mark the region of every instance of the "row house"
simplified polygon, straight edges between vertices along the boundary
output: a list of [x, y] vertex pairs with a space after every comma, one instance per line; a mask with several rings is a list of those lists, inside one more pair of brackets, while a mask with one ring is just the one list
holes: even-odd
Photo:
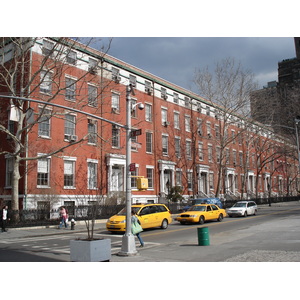
[[[245, 198], [286, 193], [295, 193], [297, 189], [298, 163], [292, 154], [296, 149], [266, 127], [235, 114], [225, 123], [224, 109], [192, 92], [175, 85], [165, 80], [71, 39], [47, 38], [30, 38], [19, 43], [3, 38], [1, 50], [1, 78], [0, 95], [1, 115], [0, 198], [2, 202], [9, 202], [12, 198], [14, 165], [19, 160], [20, 177], [18, 181], [19, 207], [26, 208], [41, 207], [45, 205], [55, 208], [61, 205], [76, 205], [100, 200], [107, 203], [119, 203], [124, 199], [126, 176], [125, 130], [126, 120], [126, 91], [129, 84], [133, 87], [135, 93], [131, 97], [131, 122], [133, 130], [141, 129], [142, 135], [132, 136], [131, 160], [135, 167], [131, 172], [132, 201], [141, 203], [154, 202], [165, 202], [173, 187], [180, 187], [183, 198], [211, 196]], [[145, 192], [138, 189], [137, 176], [148, 178], [148, 188]], [[22, 101], [2, 96], [21, 96], [29, 100]], [[144, 110], [137, 109], [143, 103]]]

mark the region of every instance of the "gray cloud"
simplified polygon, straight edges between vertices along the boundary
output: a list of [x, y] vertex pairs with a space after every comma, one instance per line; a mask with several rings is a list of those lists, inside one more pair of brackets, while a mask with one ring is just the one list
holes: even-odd
[[241, 62], [244, 67], [251, 70], [255, 75], [260, 87], [266, 84], [268, 81], [277, 80], [277, 72], [278, 62], [284, 59], [295, 57], [294, 43], [293, 38], [281, 37], [210, 37], [122, 37], [117, 37], [113, 39], [109, 54], [115, 57], [180, 86], [188, 89], [192, 89], [192, 81], [194, 72], [196, 68], [201, 68], [206, 66], [213, 67], [214, 63], [226, 57], [232, 57]]

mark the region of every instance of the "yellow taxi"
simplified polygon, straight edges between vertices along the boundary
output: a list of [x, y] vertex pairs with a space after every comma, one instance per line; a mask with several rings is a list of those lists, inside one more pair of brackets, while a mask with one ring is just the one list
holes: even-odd
[[187, 211], [180, 214], [176, 217], [176, 220], [180, 222], [181, 224], [192, 223], [197, 223], [202, 224], [206, 221], [211, 220], [215, 220], [222, 221], [223, 218], [226, 217], [226, 211], [213, 204], [197, 204], [199, 205], [194, 205], [187, 210]]
[[[136, 204], [132, 205], [132, 209], [136, 214], [140, 222], [143, 229], [159, 227], [165, 230], [172, 221], [171, 211], [163, 204]], [[123, 208], [119, 213], [111, 217], [107, 220], [106, 227], [108, 231], [115, 232], [125, 232], [126, 228], [126, 208]]]

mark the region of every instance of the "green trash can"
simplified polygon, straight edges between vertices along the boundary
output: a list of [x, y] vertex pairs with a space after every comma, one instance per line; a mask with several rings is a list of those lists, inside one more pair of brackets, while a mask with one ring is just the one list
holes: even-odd
[[197, 227], [198, 239], [198, 245], [201, 246], [209, 246], [210, 244], [209, 235], [209, 231], [208, 227], [199, 227], [198, 229]]

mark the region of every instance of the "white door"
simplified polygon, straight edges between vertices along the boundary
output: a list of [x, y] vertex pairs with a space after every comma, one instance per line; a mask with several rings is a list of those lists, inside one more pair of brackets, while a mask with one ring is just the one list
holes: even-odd
[[112, 167], [111, 184], [111, 191], [122, 191], [124, 190], [123, 185], [124, 180], [123, 179], [123, 175], [122, 168], [119, 166], [114, 166]]

